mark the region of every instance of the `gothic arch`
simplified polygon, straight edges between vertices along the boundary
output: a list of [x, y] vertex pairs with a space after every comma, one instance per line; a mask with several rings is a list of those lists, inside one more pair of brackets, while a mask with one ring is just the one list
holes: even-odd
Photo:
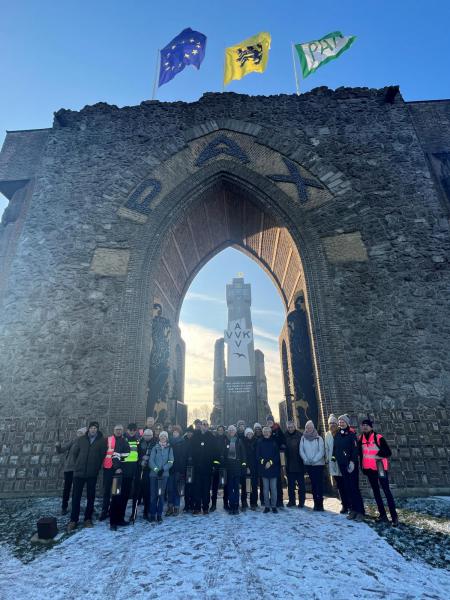
[[[195, 144], [171, 157], [135, 188], [119, 211], [121, 218], [134, 223], [136, 244], [131, 253], [128, 269], [127, 292], [124, 298], [123, 314], [133, 318], [124, 318], [123, 328], [134, 328], [137, 346], [130, 349], [123, 345], [118, 354], [119, 363], [114, 372], [120, 374], [125, 368], [130, 373], [127, 379], [116, 377], [113, 393], [128, 396], [135, 407], [136, 418], [142, 417], [142, 403], [151, 337], [151, 308], [156, 298], [164, 304], [166, 314], [176, 325], [184, 294], [195, 275], [210, 258], [227, 246], [233, 246], [243, 251], [259, 263], [272, 278], [288, 311], [299, 292], [303, 291], [307, 300], [309, 324], [314, 342], [315, 367], [322, 407], [328, 412], [340, 394], [340, 388], [345, 382], [345, 366], [339, 349], [340, 343], [332, 327], [331, 310], [327, 305], [327, 291], [330, 285], [326, 258], [319, 235], [311, 215], [313, 209], [332, 201], [342, 182], [335, 184], [334, 190], [301, 165], [294, 163], [285, 170], [285, 175], [277, 175], [282, 165], [288, 166], [286, 156], [256, 141], [249, 134], [205, 133]], [[298, 185], [290, 177], [295, 170], [308, 188], [306, 200], [301, 198]], [[168, 184], [170, 173], [176, 174], [177, 185]], [[335, 366], [340, 362], [342, 368], [337, 376]], [[121, 339], [130, 339], [127, 331]]]

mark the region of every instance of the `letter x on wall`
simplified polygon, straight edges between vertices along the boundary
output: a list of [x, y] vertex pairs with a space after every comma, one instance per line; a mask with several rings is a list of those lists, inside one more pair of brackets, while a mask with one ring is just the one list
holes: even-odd
[[320, 189], [324, 189], [323, 185], [311, 179], [305, 178], [301, 175], [299, 168], [292, 162], [283, 156], [282, 159], [288, 170], [289, 175], [281, 174], [268, 175], [270, 179], [276, 182], [292, 183], [296, 186], [299, 200], [302, 203], [308, 202], [308, 197], [307, 186]]

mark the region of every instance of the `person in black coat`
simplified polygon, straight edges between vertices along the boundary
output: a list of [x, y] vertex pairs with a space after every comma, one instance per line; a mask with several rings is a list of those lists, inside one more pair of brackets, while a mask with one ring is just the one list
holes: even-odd
[[[216, 455], [217, 453], [217, 459], [220, 464], [216, 464], [213, 469], [212, 484], [211, 504], [210, 513], [216, 510], [220, 476], [220, 468], [224, 468], [225, 465], [224, 460], [225, 451], [227, 443], [227, 438], [225, 434], [225, 428], [222, 424], [217, 427], [215, 439], [217, 446]], [[224, 508], [228, 511], [228, 500], [227, 487], [225, 484], [223, 492], [223, 498]]]
[[[250, 506], [251, 510], [256, 510], [258, 498], [258, 490], [259, 474], [258, 463], [256, 457], [256, 444], [257, 442], [252, 429], [249, 426], [245, 431], [244, 445], [245, 449], [247, 466], [245, 479], [250, 478], [251, 485], [250, 498]], [[247, 492], [245, 487], [245, 505], [247, 505]]]
[[182, 436], [182, 430], [180, 426], [174, 425], [172, 432], [171, 445], [174, 458], [174, 462], [169, 472], [168, 489], [168, 509], [166, 512], [166, 516], [178, 516], [179, 512], [181, 499], [179, 489], [180, 481], [185, 479], [187, 456], [187, 443]]
[[281, 470], [280, 457], [280, 453], [278, 445], [271, 435], [273, 430], [267, 426], [263, 428], [263, 439], [257, 443], [256, 456], [259, 467], [259, 473], [263, 480], [264, 498], [264, 502], [265, 506], [264, 513], [269, 513], [272, 506], [272, 512], [277, 513], [277, 478], [280, 477]]
[[239, 514], [239, 488], [242, 474], [246, 467], [246, 460], [244, 443], [242, 439], [237, 436], [237, 429], [234, 425], [230, 425], [227, 430], [227, 434], [228, 438], [225, 450], [225, 454], [224, 458], [227, 471], [227, 482], [229, 509], [231, 515]]
[[194, 435], [195, 431], [193, 426], [189, 426], [186, 431], [184, 438], [185, 444], [186, 466], [186, 477], [184, 505], [184, 512], [192, 512], [194, 508], [193, 483], [189, 483], [187, 478], [188, 470], [193, 468], [192, 449], [192, 439]]
[[95, 421], [89, 423], [88, 430], [85, 435], [78, 438], [75, 443], [72, 451], [73, 463], [73, 480], [72, 507], [70, 521], [67, 530], [72, 531], [76, 528], [79, 518], [81, 498], [85, 484], [86, 486], [87, 502], [84, 517], [84, 523], [85, 527], [92, 527], [92, 516], [94, 507], [96, 486], [98, 474], [104, 458], [106, 454], [106, 443], [101, 432], [99, 430], [99, 423]]
[[219, 464], [217, 457], [217, 445], [215, 437], [209, 429], [208, 421], [202, 420], [200, 431], [195, 431], [191, 441], [191, 453], [194, 470], [193, 492], [194, 500], [194, 506], [193, 515], [199, 514], [202, 508], [204, 514], [209, 514], [210, 493], [213, 464]]
[[[272, 438], [277, 444], [280, 451], [284, 451], [286, 447], [286, 439], [284, 434], [279, 424], [274, 421], [273, 417], [269, 415], [266, 420], [266, 424], [271, 428], [271, 432]], [[277, 478], [277, 508], [284, 508], [283, 499], [283, 488], [281, 474], [281, 470], [279, 475]]]
[[288, 494], [289, 498], [288, 507], [296, 507], [296, 498], [295, 487], [297, 484], [298, 490], [298, 507], [301, 508], [305, 505], [305, 494], [304, 465], [299, 450], [299, 446], [302, 435], [300, 431], [296, 429], [294, 421], [288, 421], [287, 426], [287, 431], [285, 436], [286, 446], [286, 468], [288, 483]]
[[350, 512], [347, 518], [362, 521], [364, 514], [364, 506], [361, 494], [359, 488], [358, 455], [357, 437], [353, 429], [350, 428], [350, 420], [348, 415], [341, 415], [338, 419], [338, 424], [339, 428], [334, 438], [333, 451], [333, 455], [332, 460], [336, 460], [342, 475], [346, 492], [346, 496], [349, 504]]
[[138, 444], [139, 468], [139, 473], [138, 477], [140, 481], [140, 490], [138, 490], [137, 501], [142, 500], [144, 506], [143, 517], [144, 519], [148, 520], [149, 516], [149, 508], [150, 486], [149, 471], [148, 458], [153, 447], [156, 443], [152, 429], [148, 428], [143, 431], [143, 435]]

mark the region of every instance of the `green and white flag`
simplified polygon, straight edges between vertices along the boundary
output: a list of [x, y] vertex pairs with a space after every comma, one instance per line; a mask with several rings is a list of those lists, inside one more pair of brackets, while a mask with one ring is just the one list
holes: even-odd
[[295, 45], [297, 51], [301, 62], [303, 77], [306, 77], [315, 71], [321, 66], [330, 61], [337, 58], [346, 50], [350, 47], [355, 40], [357, 36], [343, 36], [341, 32], [335, 31], [317, 40], [305, 43]]

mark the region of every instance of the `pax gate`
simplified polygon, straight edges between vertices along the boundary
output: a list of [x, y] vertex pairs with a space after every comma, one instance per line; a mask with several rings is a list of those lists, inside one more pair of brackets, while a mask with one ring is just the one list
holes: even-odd
[[99, 419], [106, 433], [116, 421], [142, 420], [152, 411], [161, 419], [183, 420], [184, 345], [177, 324], [183, 296], [196, 273], [214, 255], [231, 244], [258, 262], [271, 277], [283, 300], [288, 318], [280, 338], [286, 399], [294, 416], [308, 405], [296, 366], [299, 345], [290, 316], [303, 305], [310, 351], [320, 429], [324, 430], [328, 414], [346, 412], [357, 418], [370, 414], [394, 450], [392, 480], [402, 494], [450, 492], [449, 448], [449, 231], [444, 166], [449, 154], [450, 103], [405, 103], [394, 87], [381, 90], [320, 88], [302, 96], [249, 97], [235, 94], [208, 94], [193, 104], [149, 102], [122, 109], [100, 103], [77, 112], [59, 110], [51, 129], [9, 132], [0, 157], [0, 189], [10, 200], [0, 232], [0, 437], [0, 495], [46, 494], [56, 490], [60, 466], [52, 451], [57, 435], [68, 437], [89, 418]]

